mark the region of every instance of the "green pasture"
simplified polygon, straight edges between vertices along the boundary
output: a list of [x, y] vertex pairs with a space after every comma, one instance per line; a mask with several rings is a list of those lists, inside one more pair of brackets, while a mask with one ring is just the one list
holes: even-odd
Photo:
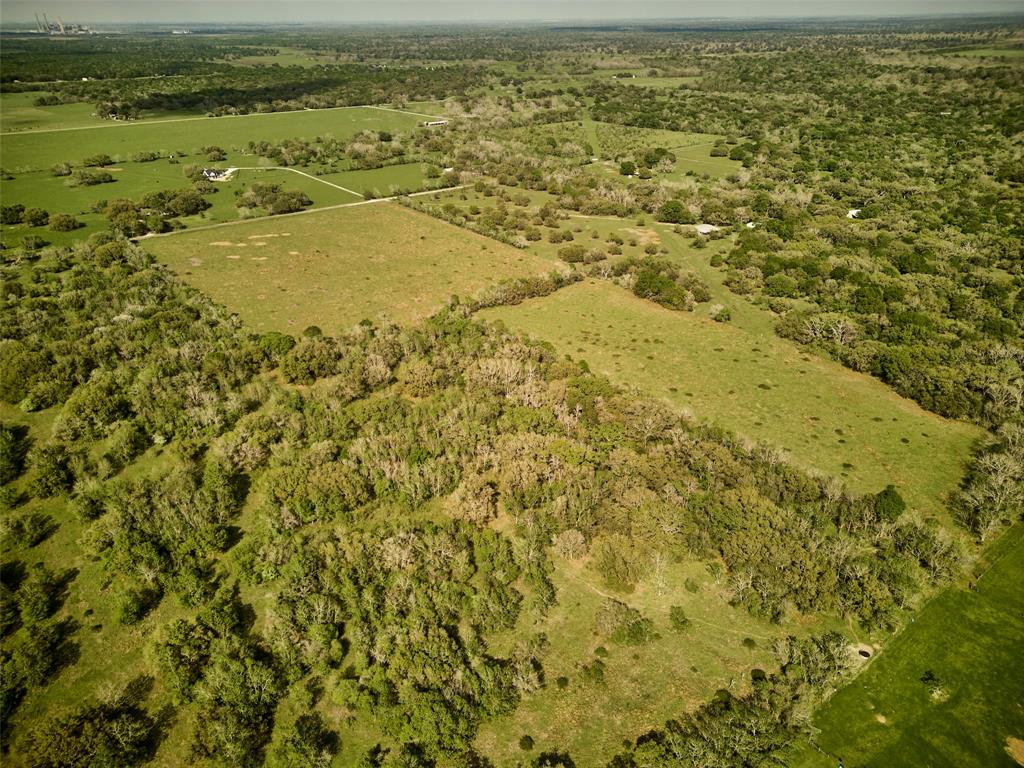
[[0, 131], [7, 132], [46, 128], [78, 127], [102, 124], [101, 119], [95, 115], [95, 106], [89, 103], [76, 103], [47, 106], [34, 106], [35, 100], [46, 94], [36, 91], [17, 93], [0, 93]]
[[49, 131], [24, 132], [5, 136], [0, 144], [0, 166], [9, 173], [48, 169], [58, 162], [80, 163], [82, 159], [100, 153], [108, 154], [117, 162], [128, 161], [134, 153], [147, 151], [195, 155], [202, 146], [217, 145], [228, 151], [243, 149], [251, 141], [278, 141], [288, 138], [314, 139], [318, 136], [349, 137], [363, 130], [409, 131], [426, 118], [417, 115], [372, 107], [345, 108], [268, 113], [210, 118], [192, 117], [158, 121], [108, 122], [96, 127]]
[[718, 323], [708, 318], [708, 304], [691, 313], [667, 310], [604, 280], [588, 280], [543, 298], [483, 311], [482, 317], [502, 320], [512, 328], [553, 343], [558, 350], [590, 364], [591, 368], [619, 383], [663, 399], [697, 419], [719, 424], [742, 436], [781, 447], [801, 466], [843, 478], [855, 491], [877, 491], [889, 483], [895, 484], [913, 506], [925, 513], [943, 514], [942, 499], [957, 486], [972, 446], [982, 432], [976, 427], [931, 415], [876, 380], [806, 352], [774, 334], [772, 316], [729, 293], [721, 284], [721, 275], [706, 262], [715, 247], [695, 251], [666, 227], [657, 227], [672, 259], [703, 276], [712, 289], [713, 301], [731, 308], [732, 323]]
[[[776, 664], [771, 651], [773, 639], [800, 633], [796, 627], [775, 625], [755, 619], [745, 609], [729, 606], [725, 587], [711, 578], [701, 563], [668, 563], [660, 588], [649, 578], [628, 595], [614, 593], [583, 563], [554, 556], [557, 603], [538, 626], [522, 626], [491, 641], [496, 653], [510, 652], [517, 641], [535, 632], [544, 632], [550, 644], [544, 656], [545, 687], [525, 697], [513, 714], [482, 724], [476, 743], [479, 751], [494, 760], [497, 768], [514, 768], [522, 759], [549, 750], [569, 752], [577, 768], [599, 768], [620, 748], [624, 740], [631, 740], [708, 700], [721, 687], [738, 694], [746, 688], [752, 668], [770, 669]], [[653, 621], [659, 638], [639, 646], [621, 645], [599, 635], [595, 629], [595, 615], [608, 595], [626, 603]], [[606, 648], [604, 684], [586, 680], [581, 675], [581, 665], [594, 661], [598, 647]], [[674, 604], [683, 608], [692, 625], [683, 632], [674, 631], [669, 624], [669, 610]], [[536, 742], [531, 753], [521, 751], [517, 742], [525, 733]], [[559, 677], [569, 678], [564, 690], [556, 684]]]
[[406, 192], [420, 191], [428, 186], [424, 165], [420, 163], [408, 163], [367, 170], [353, 170], [330, 174], [324, 174], [320, 179], [345, 187], [361, 194], [376, 197], [384, 197]]
[[230, 60], [231, 64], [241, 66], [278, 66], [282, 67], [295, 66], [307, 67], [322, 66], [343, 62], [344, 58], [336, 62], [333, 55], [318, 54], [314, 51], [306, 49], [286, 47], [278, 47], [276, 54], [270, 55], [258, 54], [244, 55]]
[[1018, 740], [1017, 764], [1024, 755], [1024, 667], [1021, 652], [1024, 636], [1024, 524], [1019, 523], [987, 550], [969, 580], [974, 587], [959, 585], [950, 588], [927, 604], [897, 638], [890, 642], [865, 671], [838, 692], [814, 715], [815, 740], [821, 752], [804, 743], [789, 763], [799, 768], [831, 768], [839, 756], [849, 768], [916, 768], [920, 766], [956, 766], [960, 768], [1010, 768], [1016, 764], [1008, 752], [1010, 738]]
[[383, 315], [397, 322], [412, 322], [434, 313], [452, 295], [470, 296], [498, 279], [540, 273], [551, 265], [544, 260], [393, 203], [382, 202], [307, 214], [251, 221], [212, 229], [143, 240], [144, 246], [186, 280], [235, 312], [255, 330], [296, 333], [313, 324], [332, 334], [346, 329], [364, 318], [378, 319]]
[[663, 89], [673, 89], [697, 83], [701, 80], [699, 77], [648, 76], [645, 74], [638, 74], [631, 77], [622, 77], [612, 78], [616, 83], [630, 86]]
[[1004, 58], [1017, 59], [1024, 58], [1024, 47], [996, 47], [962, 48], [940, 52], [952, 55], [968, 57], [987, 58]]
[[[34, 102], [46, 92], [33, 91], [18, 93], [0, 93], [0, 132], [5, 133], [27, 131], [116, 126], [125, 124], [103, 119], [95, 113], [95, 105], [90, 102], [79, 102], [46, 106], [35, 106]], [[150, 110], [143, 113], [140, 121], [202, 116], [198, 112], [178, 111]]]

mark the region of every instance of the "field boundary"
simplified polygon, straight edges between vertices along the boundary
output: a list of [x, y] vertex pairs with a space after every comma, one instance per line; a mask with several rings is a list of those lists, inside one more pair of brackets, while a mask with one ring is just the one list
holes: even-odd
[[286, 166], [234, 166], [226, 169], [226, 175], [232, 175], [238, 171], [274, 171], [279, 170], [292, 172], [334, 188], [357, 196], [365, 199], [365, 195], [350, 189], [297, 169]]
[[0, 131], [0, 136], [40, 134], [115, 128], [126, 128], [134, 126], [216, 120], [236, 118], [244, 118], [263, 117], [271, 115], [282, 115], [299, 113], [357, 109], [374, 109], [437, 119], [449, 119], [444, 115], [435, 115], [370, 104], [363, 105], [351, 105], [318, 109], [308, 108], [297, 110], [285, 110], [273, 112], [260, 112], [236, 115], [206, 116], [149, 120], [121, 121], [107, 121], [96, 125], [67, 127]]
[[395, 195], [387, 197], [369, 199], [353, 202], [313, 208], [295, 212], [270, 216], [241, 219], [182, 229], [164, 233], [151, 233], [131, 239], [135, 242], [227, 227], [263, 220], [274, 220], [312, 214], [351, 207], [390, 202], [403, 197], [417, 197], [466, 188], [471, 185], [461, 185], [453, 187], [423, 191], [404, 195]]

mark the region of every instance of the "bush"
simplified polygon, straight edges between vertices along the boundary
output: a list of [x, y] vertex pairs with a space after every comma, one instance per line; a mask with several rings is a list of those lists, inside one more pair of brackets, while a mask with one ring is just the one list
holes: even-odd
[[71, 488], [74, 478], [69, 464], [70, 460], [66, 447], [60, 443], [47, 443], [33, 448], [28, 454], [28, 463], [33, 471], [33, 478], [31, 484], [31, 489], [34, 494], [41, 497], [51, 497], [64, 493]]
[[523, 735], [519, 740], [519, 745], [520, 749], [524, 751], [528, 751], [532, 750], [534, 746], [534, 742], [533, 738], [529, 735]]
[[113, 163], [113, 159], [107, 154], [103, 153], [99, 153], [83, 159], [82, 165], [86, 167], [100, 167], [114, 164]]
[[121, 625], [129, 626], [138, 623], [158, 602], [159, 595], [155, 590], [130, 588], [121, 595], [118, 601], [118, 620]]
[[49, 226], [52, 231], [63, 232], [72, 231], [83, 226], [75, 217], [69, 214], [62, 213], [53, 215], [49, 219]]
[[617, 642], [629, 645], [635, 645], [645, 643], [655, 639], [657, 635], [650, 620], [642, 616], [639, 611], [619, 601], [610, 598], [605, 600], [598, 612], [595, 621], [597, 631]]
[[24, 204], [16, 204], [0, 206], [0, 223], [7, 225], [12, 225], [21, 223], [25, 208]]
[[68, 163], [64, 162], [60, 162], [51, 167], [51, 174], [56, 177], [63, 177], [71, 175], [72, 171], [72, 166]]
[[584, 261], [586, 257], [586, 249], [583, 245], [574, 243], [574, 244], [560, 248], [557, 253], [560, 259], [568, 263], [579, 263]]
[[49, 213], [45, 210], [37, 207], [26, 209], [23, 214], [22, 221], [27, 225], [33, 227], [45, 226], [49, 220]]
[[669, 617], [671, 628], [677, 632], [684, 631], [690, 627], [692, 622], [686, 615], [682, 607], [678, 606], [671, 606]]
[[72, 187], [83, 186], [90, 186], [113, 182], [114, 178], [109, 172], [103, 171], [97, 171], [79, 170], [72, 173], [67, 184]]
[[874, 501], [874, 509], [877, 519], [883, 522], [893, 522], [905, 511], [906, 505], [901, 495], [895, 487], [890, 484], [875, 496]]

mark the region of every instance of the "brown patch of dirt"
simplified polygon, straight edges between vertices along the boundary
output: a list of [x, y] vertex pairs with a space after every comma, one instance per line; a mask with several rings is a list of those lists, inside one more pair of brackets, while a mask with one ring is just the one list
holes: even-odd
[[1005, 750], [1018, 765], [1024, 766], [1024, 739], [1009, 736], [1006, 740], [1006, 745]]
[[875, 719], [881, 724], [885, 725], [888, 724], [887, 718], [883, 715], [879, 713], [875, 715]]
[[653, 230], [644, 228], [626, 228], [625, 231], [636, 237], [641, 245], [656, 244], [660, 244], [661, 240], [659, 234]]
[[226, 254], [226, 258], [234, 260], [237, 260], [241, 258], [240, 255], [236, 254]]
[[271, 234], [257, 235], [251, 235], [246, 238], [252, 240], [261, 240], [269, 238], [274, 238], [282, 235], [275, 233], [269, 233]]

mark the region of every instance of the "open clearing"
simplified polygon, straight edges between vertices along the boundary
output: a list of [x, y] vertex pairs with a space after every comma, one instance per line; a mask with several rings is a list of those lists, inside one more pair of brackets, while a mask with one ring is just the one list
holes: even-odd
[[[582, 563], [553, 555], [558, 601], [540, 627], [520, 627], [489, 642], [501, 652], [513, 648], [516, 641], [536, 630], [544, 632], [551, 644], [544, 661], [546, 687], [524, 699], [512, 715], [483, 723], [476, 743], [481, 752], [492, 757], [499, 768], [512, 768], [524, 757], [517, 743], [525, 733], [535, 740], [535, 754], [549, 750], [569, 751], [577, 768], [598, 768], [627, 740], [635, 738], [709, 699], [717, 689], [727, 688], [737, 695], [746, 688], [751, 668], [773, 669], [772, 640], [799, 631], [755, 619], [745, 609], [728, 606], [724, 588], [714, 583], [701, 563], [671, 564], [664, 573], [666, 588], [661, 592], [647, 579], [628, 595], [614, 593]], [[630, 605], [652, 620], [659, 637], [643, 645], [627, 646], [608, 641], [595, 631], [595, 616], [608, 594]], [[600, 646], [606, 649], [604, 683], [588, 682], [582, 677], [580, 667], [600, 657], [595, 653]], [[684, 633], [672, 630], [668, 615], [670, 605], [681, 606], [692, 623]], [[559, 677], [569, 678], [564, 690], [556, 683]], [[695, 591], [686, 589], [687, 579]]]
[[[1016, 763], [1008, 752], [1009, 740], [1024, 738], [1024, 662], [1020, 653], [1024, 632], [1024, 524], [1018, 523], [986, 552], [974, 571], [975, 589], [953, 587], [933, 600], [858, 678], [837, 693], [816, 713], [817, 745], [853, 766], [896, 768], [923, 766], [956, 766], [960, 768], [1013, 767]], [[806, 768], [831, 768], [836, 762], [805, 745], [789, 764]]]
[[393, 203], [383, 202], [293, 217], [257, 220], [227, 227], [144, 241], [145, 247], [193, 285], [238, 314], [253, 330], [297, 333], [314, 324], [328, 333], [343, 331], [364, 318], [377, 319], [384, 315], [397, 322], [413, 322], [434, 313], [452, 294], [467, 296], [502, 278], [540, 273], [551, 266], [549, 261], [461, 229]]
[[[784, 448], [799, 465], [843, 478], [855, 490], [872, 493], [893, 482], [916, 509], [942, 515], [941, 499], [956, 486], [979, 428], [930, 415], [876, 380], [852, 372], [835, 363], [807, 353], [773, 333], [769, 315], [730, 294], [703, 274], [712, 287], [714, 300], [733, 306], [733, 323], [716, 323], [707, 317], [706, 304], [693, 313], [671, 311], [639, 298], [606, 281], [590, 280], [517, 306], [484, 310], [482, 317], [503, 320], [512, 328], [553, 343], [560, 351], [588, 362], [592, 368], [616, 382], [643, 390], [704, 421], [715, 422], [741, 435]], [[667, 242], [679, 238], [661, 230]]]
[[385, 130], [396, 131], [412, 129], [425, 118], [417, 114], [373, 107], [342, 108], [268, 113], [210, 118], [205, 117], [135, 122], [106, 122], [102, 125], [63, 131], [41, 131], [17, 133], [3, 137], [0, 164], [9, 172], [46, 169], [59, 162], [79, 163], [83, 158], [100, 153], [108, 154], [117, 162], [129, 159], [133, 153], [150, 152], [195, 154], [201, 146], [216, 144], [227, 150], [244, 147], [251, 141], [280, 141], [287, 138], [313, 139], [318, 136], [349, 137], [363, 130]]

